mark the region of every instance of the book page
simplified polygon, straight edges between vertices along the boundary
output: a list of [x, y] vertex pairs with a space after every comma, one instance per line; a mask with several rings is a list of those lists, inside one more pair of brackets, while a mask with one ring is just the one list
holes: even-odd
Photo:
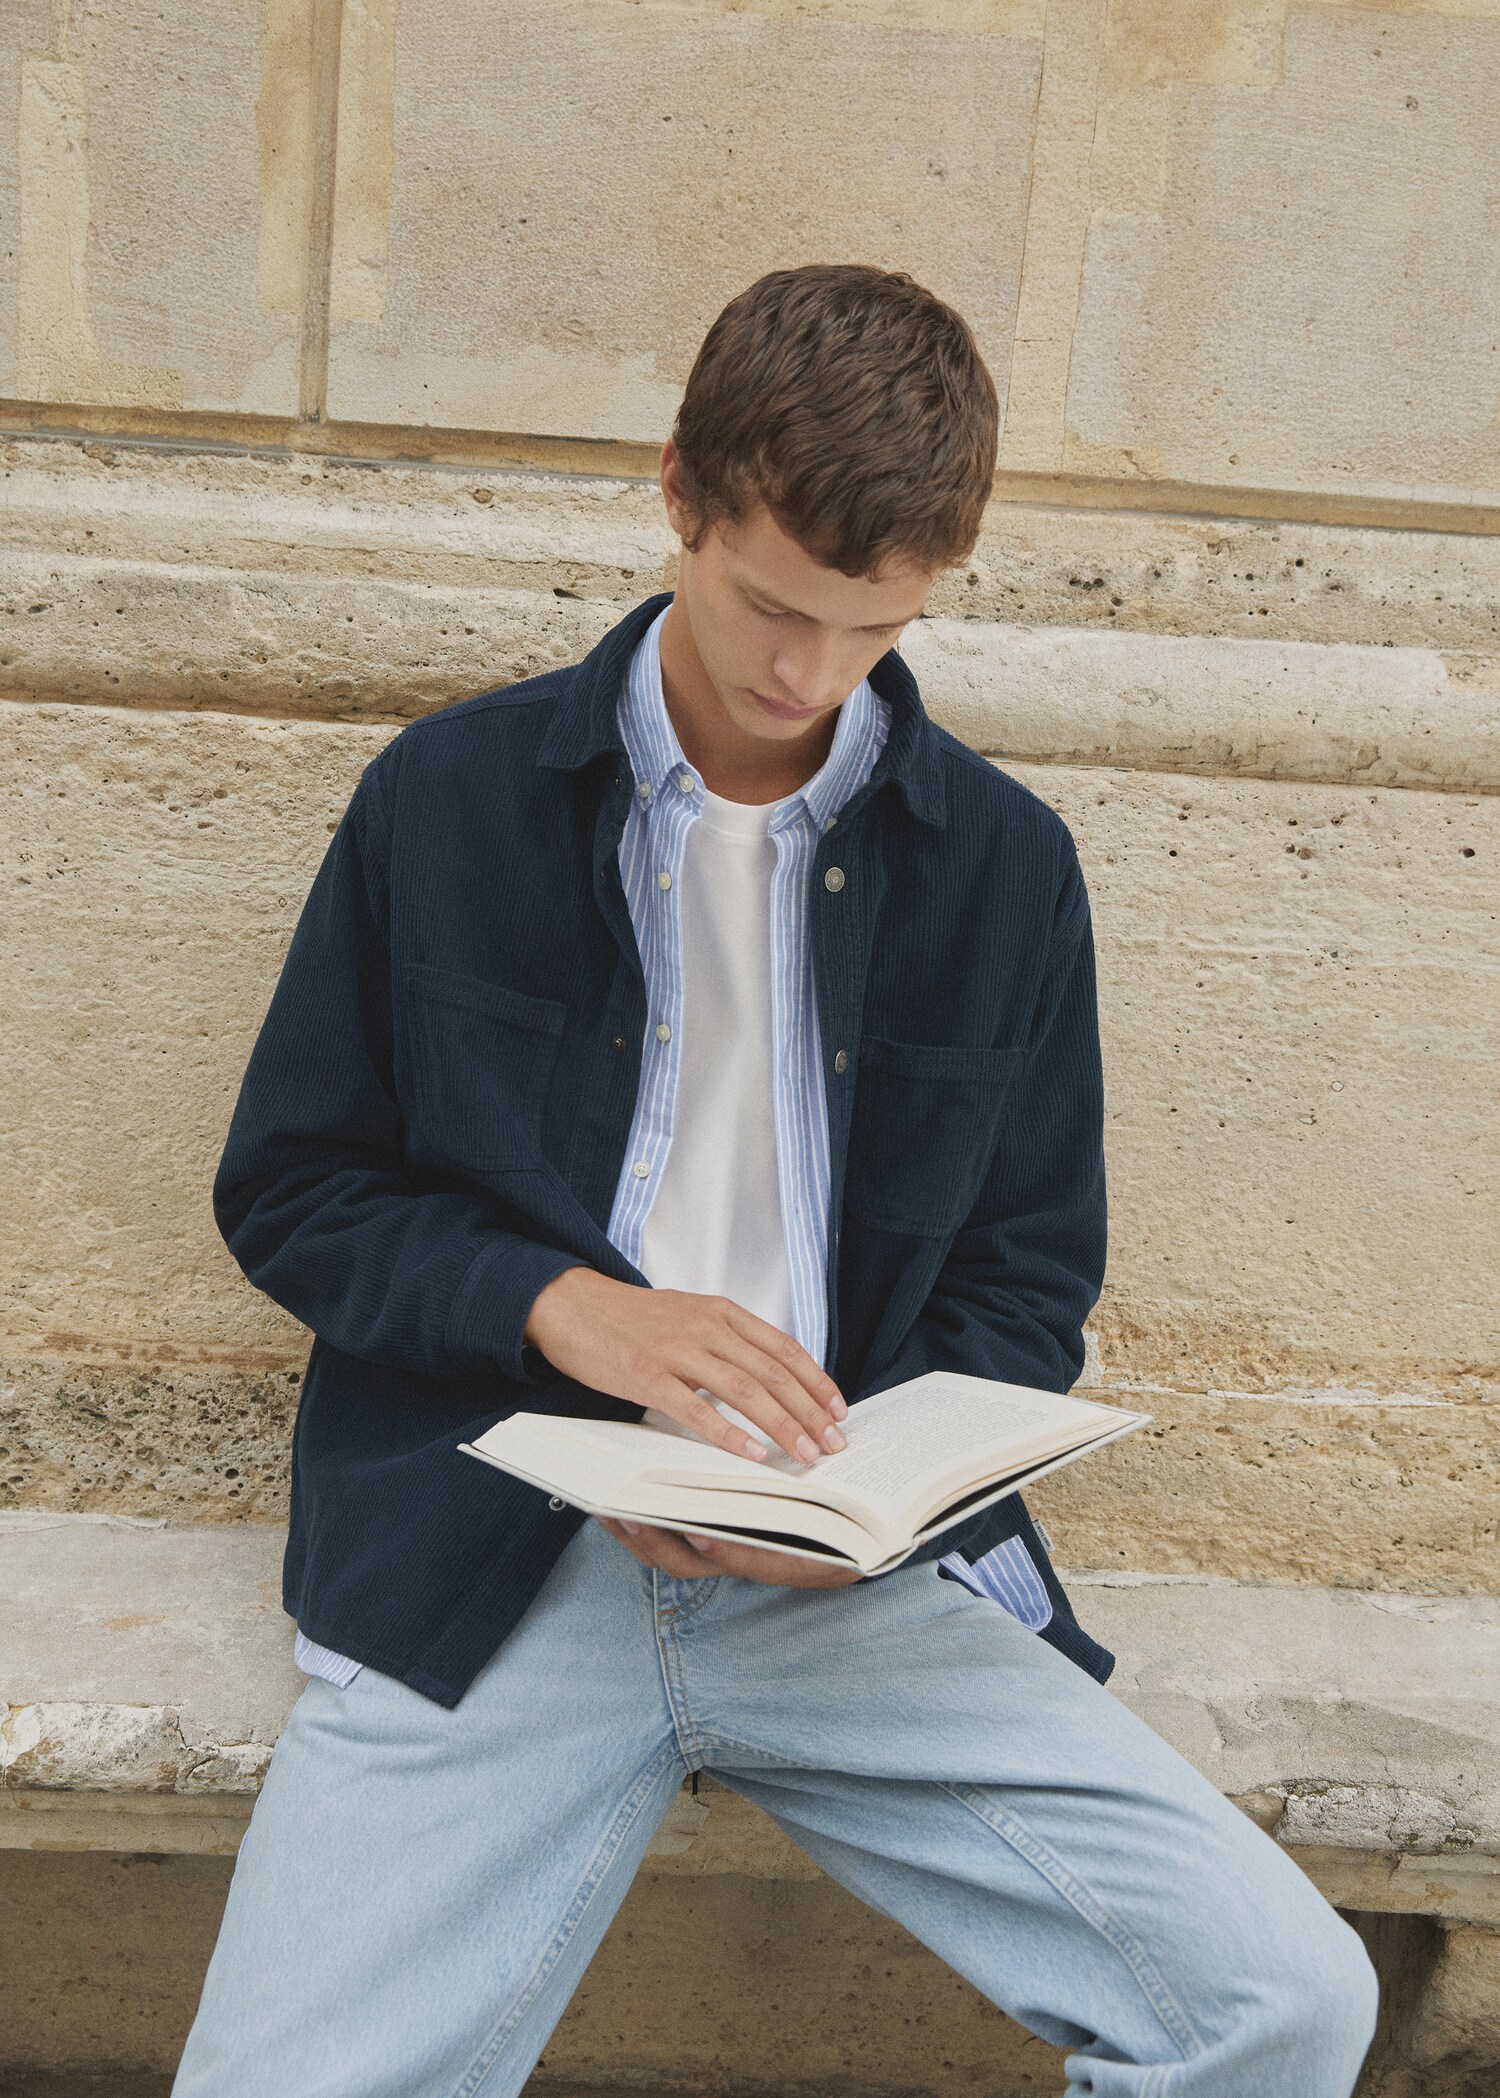
[[1052, 1411], [1028, 1396], [1010, 1399], [993, 1385], [977, 1391], [945, 1387], [935, 1379], [930, 1390], [883, 1408], [881, 1402], [892, 1394], [880, 1394], [852, 1409], [848, 1424], [849, 1448], [826, 1461], [826, 1469], [837, 1469], [841, 1486], [871, 1500], [906, 1500], [930, 1481], [949, 1474], [956, 1461], [965, 1468], [992, 1453], [997, 1455], [1056, 1425]]
[[779, 1494], [840, 1510], [886, 1541], [918, 1523], [964, 1488], [1084, 1443], [1122, 1419], [1118, 1409], [956, 1373], [934, 1372], [855, 1404], [844, 1424], [849, 1447], [804, 1466], [777, 1448], [761, 1462], [727, 1452], [670, 1422], [663, 1428], [566, 1416], [514, 1415], [480, 1438], [481, 1447], [503, 1460], [508, 1452], [566, 1492], [583, 1488], [599, 1499], [628, 1482], [690, 1484], [747, 1495]]

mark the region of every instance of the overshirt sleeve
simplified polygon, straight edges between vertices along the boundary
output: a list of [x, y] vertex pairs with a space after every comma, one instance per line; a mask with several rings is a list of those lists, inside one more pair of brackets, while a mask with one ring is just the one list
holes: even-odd
[[481, 1194], [423, 1188], [402, 1169], [402, 1120], [393, 1082], [389, 893], [388, 750], [366, 767], [313, 881], [242, 1082], [212, 1192], [216, 1224], [247, 1279], [333, 1347], [374, 1362], [432, 1375], [473, 1374], [490, 1368], [528, 1385], [551, 1377], [550, 1365], [523, 1338], [524, 1325], [539, 1291], [579, 1258], [504, 1229]]
[[[1103, 1090], [1091, 917], [1083, 876], [1070, 840], [1046, 966], [1033, 1018], [1026, 1059], [1007, 1103], [994, 1156], [973, 1208], [956, 1236], [925, 1305], [894, 1359], [851, 1398], [863, 1398], [930, 1371], [949, 1370], [1066, 1393], [1084, 1366], [1083, 1325], [1102, 1288], [1107, 1238], [1103, 1131]], [[904, 1565], [939, 1556], [952, 1542], [939, 1536], [913, 1553]]]

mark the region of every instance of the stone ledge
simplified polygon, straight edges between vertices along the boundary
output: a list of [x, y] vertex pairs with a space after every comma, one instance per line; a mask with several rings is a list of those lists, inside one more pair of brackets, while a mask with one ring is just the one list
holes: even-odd
[[[1070, 1575], [1086, 1623], [1121, 1656], [1112, 1688], [1293, 1853], [1329, 1897], [1345, 1907], [1438, 1915], [1448, 1920], [1500, 1923], [1500, 1603], [1486, 1598], [1418, 1597], [1168, 1576]], [[270, 1526], [182, 1526], [120, 1517], [11, 1512], [0, 1518], [0, 1847], [232, 1854], [276, 1737], [301, 1684], [278, 1594], [282, 1531]], [[772, 1824], [723, 1787], [703, 1781], [672, 1804], [647, 1861], [654, 1872], [814, 1878], [817, 1870]]]
[[[676, 552], [654, 487], [615, 479], [452, 472], [154, 454], [58, 444], [9, 445], [0, 468], [0, 692], [6, 699], [391, 723], [576, 658], [644, 594], [670, 584]], [[993, 503], [971, 561], [944, 575], [903, 643], [935, 718], [993, 758], [1203, 775], [1488, 792], [1500, 785], [1500, 664], [1494, 608], [1500, 545], [1481, 536], [1435, 547], [1422, 535], [1099, 516]]]

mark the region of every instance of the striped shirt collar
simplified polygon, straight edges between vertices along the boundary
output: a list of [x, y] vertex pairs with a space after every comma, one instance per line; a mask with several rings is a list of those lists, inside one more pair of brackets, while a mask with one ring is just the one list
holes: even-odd
[[[637, 785], [645, 784], [658, 793], [668, 781], [689, 775], [702, 786], [701, 774], [686, 760], [666, 706], [660, 666], [660, 631], [671, 601], [652, 620], [635, 648], [620, 687], [618, 706], [619, 728]], [[819, 832], [868, 777], [886, 739], [890, 715], [888, 703], [875, 693], [868, 679], [862, 679], [839, 708], [833, 741], [822, 767], [779, 807], [769, 826], [773, 833], [796, 820], [804, 807]]]

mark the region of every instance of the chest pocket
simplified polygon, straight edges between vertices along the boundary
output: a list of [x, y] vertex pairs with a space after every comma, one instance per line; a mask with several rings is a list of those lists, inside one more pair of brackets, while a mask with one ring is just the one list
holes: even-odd
[[852, 1214], [879, 1227], [921, 1235], [940, 1235], [958, 1229], [968, 1214], [990, 1163], [1006, 1097], [1026, 1054], [1025, 1050], [906, 1043], [866, 1036], [861, 1044], [845, 1181], [845, 1199]]
[[486, 1173], [540, 1166], [542, 1113], [563, 1033], [565, 1007], [561, 1002], [538, 998], [478, 977], [426, 964], [407, 964], [402, 973], [403, 1038], [408, 1070], [408, 1147], [423, 1157]]

